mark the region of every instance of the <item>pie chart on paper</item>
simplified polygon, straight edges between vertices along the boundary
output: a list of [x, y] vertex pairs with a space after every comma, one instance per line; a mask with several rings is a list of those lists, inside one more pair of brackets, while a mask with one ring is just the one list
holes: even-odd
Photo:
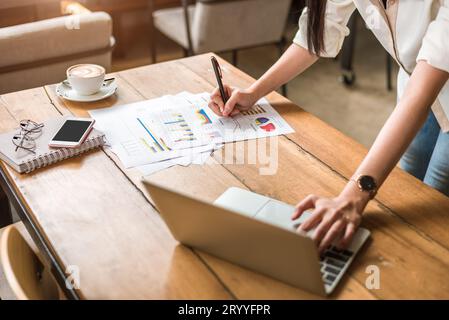
[[256, 119], [255, 122], [261, 129], [267, 132], [271, 132], [275, 130], [276, 130], [276, 128], [274, 124], [270, 122], [270, 121], [268, 118], [264, 117], [260, 117]]
[[268, 132], [270, 132], [275, 131], [276, 127], [273, 125], [275, 124], [269, 123], [266, 125], [260, 126], [260, 128]]
[[261, 125], [266, 123], [269, 122], [269, 119], [264, 117], [260, 117], [255, 120], [256, 124], [260, 126]]

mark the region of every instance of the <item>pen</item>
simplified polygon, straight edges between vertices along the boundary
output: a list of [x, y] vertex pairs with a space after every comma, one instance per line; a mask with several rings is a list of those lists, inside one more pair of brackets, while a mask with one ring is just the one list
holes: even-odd
[[[221, 96], [225, 105], [228, 100], [228, 97], [225, 90], [222, 80], [222, 72], [219, 64], [217, 60], [213, 55], [211, 58], [211, 60], [212, 64], [216, 78], [220, 92]], [[223, 110], [221, 110], [219, 111], [223, 112]]]

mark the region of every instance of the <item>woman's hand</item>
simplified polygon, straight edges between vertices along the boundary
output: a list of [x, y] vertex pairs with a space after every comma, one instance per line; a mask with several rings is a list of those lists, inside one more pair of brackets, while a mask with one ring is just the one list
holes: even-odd
[[233, 116], [243, 111], [250, 109], [253, 105], [257, 102], [258, 98], [255, 93], [250, 90], [244, 90], [224, 85], [226, 91], [229, 98], [225, 105], [221, 96], [219, 88], [216, 88], [212, 93], [210, 99], [209, 106], [212, 111], [219, 116]]
[[342, 248], [346, 248], [350, 243], [354, 234], [361, 222], [363, 211], [369, 200], [369, 195], [361, 191], [350, 182], [340, 195], [335, 198], [327, 198], [311, 195], [307, 197], [296, 206], [296, 210], [292, 217], [292, 220], [299, 218], [305, 210], [313, 209], [311, 216], [299, 226], [298, 231], [307, 232], [316, 227], [312, 237], [322, 254], [332, 243], [336, 243], [337, 247]]

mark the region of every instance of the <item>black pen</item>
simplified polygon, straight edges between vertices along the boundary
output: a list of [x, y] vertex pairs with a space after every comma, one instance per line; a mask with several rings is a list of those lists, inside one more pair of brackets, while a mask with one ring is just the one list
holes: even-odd
[[[221, 68], [217, 60], [213, 55], [211, 58], [211, 60], [212, 64], [216, 78], [220, 92], [222, 98], [225, 105], [228, 100], [229, 99], [223, 84], [222, 79], [222, 73]], [[222, 112], [223, 112], [223, 110], [219, 110]]]

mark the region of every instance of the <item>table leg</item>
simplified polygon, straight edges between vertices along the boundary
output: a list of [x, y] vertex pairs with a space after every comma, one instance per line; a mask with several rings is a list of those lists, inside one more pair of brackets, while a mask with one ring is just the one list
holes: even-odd
[[387, 51], [386, 58], [386, 74], [387, 90], [390, 91], [392, 90], [392, 59], [389, 53]]
[[51, 267], [51, 271], [58, 283], [60, 287], [64, 292], [66, 298], [70, 299], [79, 300], [80, 298], [76, 290], [76, 289], [66, 286], [66, 281], [67, 277], [64, 269], [60, 262], [57, 258], [55, 253], [51, 250], [39, 228], [35, 223], [30, 214], [18, 195], [16, 194], [12, 185], [4, 170], [0, 166], [0, 192], [10, 199], [12, 205], [15, 209], [20, 219], [24, 224], [27, 230], [31, 236], [34, 242], [37, 246], [42, 256], [44, 257]]
[[341, 78], [343, 83], [347, 85], [352, 85], [355, 80], [355, 74], [353, 68], [353, 59], [355, 47], [355, 43], [357, 24], [357, 13], [354, 13], [351, 17], [348, 23], [348, 26], [351, 32], [349, 36], [345, 39], [341, 53], [341, 66], [342, 74]]
[[9, 200], [2, 188], [0, 188], [0, 228], [2, 228], [13, 223], [12, 214], [10, 206]]

